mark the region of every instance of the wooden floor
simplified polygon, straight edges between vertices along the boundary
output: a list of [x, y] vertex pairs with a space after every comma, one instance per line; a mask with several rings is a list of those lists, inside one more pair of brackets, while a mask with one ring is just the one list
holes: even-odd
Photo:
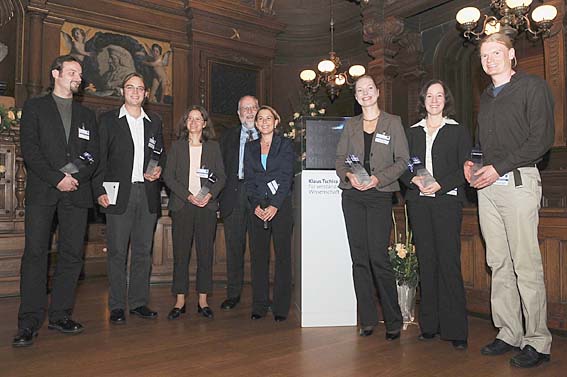
[[398, 376], [402, 377], [443, 376], [515, 376], [535, 376], [556, 377], [567, 376], [567, 337], [554, 336], [551, 362], [532, 370], [522, 370], [508, 366], [509, 355], [494, 357], [481, 356], [478, 349], [494, 337], [495, 331], [489, 321], [470, 316], [469, 349], [464, 352], [454, 350], [448, 342], [437, 340], [425, 343], [417, 340], [418, 326], [410, 326], [398, 341], [388, 342], [384, 339], [384, 326], [379, 326], [371, 337], [360, 338], [355, 327], [317, 328], [301, 328], [297, 319], [293, 316], [286, 322], [276, 324], [270, 316], [258, 321], [250, 321], [250, 290], [247, 286], [243, 301], [234, 311], [224, 312], [218, 308], [224, 297], [224, 289], [219, 285], [210, 301], [216, 316], [213, 321], [196, 315], [196, 301], [191, 297], [190, 312], [176, 321], [168, 321], [166, 317], [173, 302], [168, 286], [151, 286], [152, 307], [160, 313], [159, 319], [152, 321], [129, 317], [126, 326], [109, 325], [106, 304], [106, 279], [82, 282], [79, 288], [74, 318], [82, 322], [86, 329], [82, 334], [69, 336], [48, 329], [44, 325], [33, 347], [18, 349], [11, 348], [11, 340], [16, 328], [18, 298], [0, 298], [0, 311], [3, 321], [0, 326], [0, 376], [208, 376], [252, 377], [257, 376]]

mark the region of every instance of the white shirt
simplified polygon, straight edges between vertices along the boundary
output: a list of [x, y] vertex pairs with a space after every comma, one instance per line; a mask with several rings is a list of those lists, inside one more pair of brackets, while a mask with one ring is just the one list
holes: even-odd
[[[428, 130], [426, 119], [423, 119], [419, 122], [411, 126], [411, 128], [420, 126], [424, 130], [426, 137], [426, 144], [425, 167], [433, 177], [434, 175], [434, 169], [432, 159], [432, 148], [435, 140], [440, 129], [444, 127], [445, 124], [457, 124], [459, 123], [450, 118], [444, 117], [442, 120], [441, 125], [430, 134]], [[435, 197], [435, 193], [427, 196]]]
[[191, 194], [195, 196], [198, 194], [201, 188], [200, 178], [197, 174], [197, 170], [201, 167], [200, 165], [202, 153], [202, 145], [196, 146], [191, 146], [190, 144], [189, 149], [190, 155], [189, 159], [190, 163], [189, 170], [189, 183], [188, 188]]
[[143, 170], [144, 166], [144, 119], [151, 121], [142, 107], [140, 117], [136, 118], [130, 115], [126, 109], [125, 105], [121, 106], [119, 114], [119, 118], [126, 116], [126, 118], [131, 134], [134, 147], [134, 154], [132, 170], [132, 182], [144, 182]]

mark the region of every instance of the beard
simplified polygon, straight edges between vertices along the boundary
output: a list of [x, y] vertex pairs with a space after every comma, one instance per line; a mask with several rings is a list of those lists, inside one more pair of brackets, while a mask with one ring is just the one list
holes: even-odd
[[71, 81], [70, 85], [70, 89], [73, 94], [75, 94], [79, 92], [79, 90], [81, 83], [80, 81]]

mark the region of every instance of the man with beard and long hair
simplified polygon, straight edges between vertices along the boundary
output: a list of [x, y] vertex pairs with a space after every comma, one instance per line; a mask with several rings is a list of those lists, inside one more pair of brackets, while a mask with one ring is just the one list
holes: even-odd
[[[27, 171], [25, 222], [25, 247], [21, 265], [21, 300], [18, 317], [18, 332], [12, 343], [14, 347], [31, 346], [47, 314], [49, 318], [49, 328], [68, 334], [75, 334], [83, 331], [83, 325], [71, 319], [77, 282], [83, 265], [83, 245], [87, 222], [87, 211], [93, 204], [90, 180], [96, 166], [99, 145], [95, 114], [72, 99], [74, 94], [78, 92], [82, 79], [82, 66], [74, 56], [66, 55], [55, 59], [51, 67], [51, 92], [45, 96], [28, 100], [24, 105], [20, 131], [21, 149]], [[47, 312], [47, 254], [54, 213], [58, 216], [58, 229], [57, 264], [53, 278], [50, 303]]]

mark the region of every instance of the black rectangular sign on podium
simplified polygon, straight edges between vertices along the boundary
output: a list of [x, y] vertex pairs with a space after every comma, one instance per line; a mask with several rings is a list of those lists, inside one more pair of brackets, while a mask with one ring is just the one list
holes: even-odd
[[314, 170], [335, 170], [336, 149], [347, 118], [339, 117], [302, 117], [302, 127], [305, 131], [301, 140], [302, 153], [305, 153], [305, 157], [303, 169]]

